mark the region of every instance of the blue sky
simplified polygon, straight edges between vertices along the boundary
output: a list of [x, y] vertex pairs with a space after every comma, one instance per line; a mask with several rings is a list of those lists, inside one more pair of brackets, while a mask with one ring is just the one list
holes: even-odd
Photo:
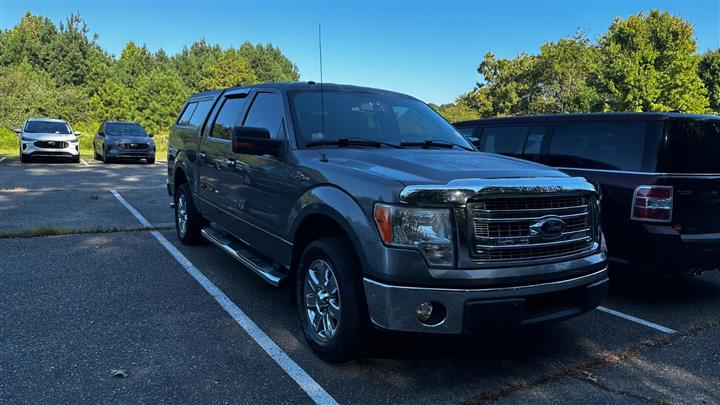
[[429, 102], [444, 103], [471, 89], [480, 78], [476, 69], [484, 54], [490, 50], [500, 57], [512, 57], [521, 52], [536, 52], [542, 43], [568, 36], [581, 29], [594, 39], [605, 31], [615, 16], [624, 17], [654, 8], [666, 10], [693, 22], [700, 52], [720, 47], [720, 0], [650, 1], [628, 0], [594, 0], [422, 1], [244, 1], [240, 0], [180, 1], [0, 0], [0, 28], [6, 29], [15, 25], [26, 11], [47, 16], [57, 23], [73, 12], [79, 12], [99, 38], [98, 43], [117, 56], [128, 41], [147, 44], [152, 51], [163, 47], [168, 53], [176, 53], [185, 45], [202, 38], [225, 47], [238, 46], [245, 41], [275, 44], [298, 65], [302, 80], [319, 80], [317, 24], [322, 22], [325, 81], [379, 87], [407, 93]]

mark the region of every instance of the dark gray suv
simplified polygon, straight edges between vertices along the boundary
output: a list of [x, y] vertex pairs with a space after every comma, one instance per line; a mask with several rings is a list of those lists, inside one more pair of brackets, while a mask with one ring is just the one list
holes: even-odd
[[155, 153], [156, 149], [152, 134], [148, 134], [140, 124], [132, 122], [112, 121], [103, 121], [94, 137], [93, 147], [95, 160], [100, 160], [106, 163], [118, 160], [134, 160], [145, 159], [146, 163], [151, 164], [155, 163]]
[[171, 131], [168, 153], [168, 193], [173, 197], [178, 238], [189, 245], [208, 239], [273, 285], [289, 284], [294, 292], [298, 313], [309, 345], [326, 361], [339, 361], [360, 355], [367, 345], [369, 329], [440, 334], [459, 334], [526, 326], [573, 317], [596, 307], [606, 295], [608, 282], [605, 251], [599, 219], [598, 192], [589, 182], [534, 163], [479, 152], [423, 102], [403, 94], [369, 88], [308, 82], [269, 84], [200, 93], [190, 97]]

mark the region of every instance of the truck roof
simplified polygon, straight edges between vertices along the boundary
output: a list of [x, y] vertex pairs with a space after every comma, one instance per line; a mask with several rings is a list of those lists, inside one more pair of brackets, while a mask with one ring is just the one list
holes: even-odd
[[[201, 92], [193, 94], [190, 98], [192, 99], [202, 97], [216, 97], [228, 90], [245, 89], [258, 89], [267, 88], [276, 89], [284, 92], [291, 91], [320, 91], [320, 83], [311, 82], [280, 82], [256, 84]], [[374, 88], [343, 84], [327, 83], [322, 83], [322, 87], [324, 91], [349, 91], [384, 94], [392, 94], [407, 97], [411, 96], [401, 93]]]
[[506, 117], [499, 117], [455, 122], [453, 125], [459, 126], [477, 124], [497, 124], [515, 122], [539, 123], [543, 122], [582, 121], [592, 121], [605, 120], [612, 121], [635, 120], [663, 120], [671, 118], [712, 119], [720, 119], [720, 116], [696, 114], [691, 114], [675, 112], [611, 112], [607, 113], [582, 113], [560, 114], [532, 115], [525, 115]]

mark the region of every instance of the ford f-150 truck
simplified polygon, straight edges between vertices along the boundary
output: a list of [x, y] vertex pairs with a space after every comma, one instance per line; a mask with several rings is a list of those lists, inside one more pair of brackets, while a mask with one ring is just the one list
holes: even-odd
[[599, 306], [607, 292], [608, 280], [605, 248], [599, 218], [599, 196], [596, 187], [586, 181], [531, 162], [479, 152], [425, 103], [403, 94], [369, 88], [308, 82], [267, 84], [198, 93], [189, 98], [171, 131], [168, 152], [168, 193], [173, 197], [178, 238], [186, 245], [209, 240], [273, 285], [291, 285], [305, 337], [313, 350], [326, 361], [341, 361], [363, 354], [371, 328], [388, 331], [445, 334], [473, 333], [526, 326], [573, 317]]

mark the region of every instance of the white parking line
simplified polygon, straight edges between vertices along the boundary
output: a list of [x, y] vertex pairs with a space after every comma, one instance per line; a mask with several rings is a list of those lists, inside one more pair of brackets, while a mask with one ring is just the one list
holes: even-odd
[[90, 166], [89, 165], [84, 159], [81, 159], [81, 163], [86, 166]]
[[632, 316], [627, 314], [601, 306], [597, 307], [597, 309], [603, 312], [625, 319], [642, 325], [659, 331], [665, 333], [671, 334], [676, 332], [675, 330]]
[[[328, 393], [278, 346], [235, 304], [215, 285], [186, 258], [183, 254], [158, 231], [150, 231], [151, 235], [156, 238], [177, 261], [220, 305], [245, 331], [298, 385], [317, 404], [337, 404], [334, 398]], [[110, 190], [115, 197], [144, 227], [149, 228], [153, 226], [146, 219], [115, 190]]]
[[1, 157], [0, 160], [0, 162], [4, 161], [6, 158], [5, 157]]

